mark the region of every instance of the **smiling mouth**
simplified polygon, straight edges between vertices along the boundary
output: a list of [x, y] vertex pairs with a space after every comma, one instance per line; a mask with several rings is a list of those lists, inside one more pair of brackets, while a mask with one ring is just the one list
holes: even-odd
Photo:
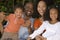
[[32, 12], [29, 11], [26, 13], [30, 14]]

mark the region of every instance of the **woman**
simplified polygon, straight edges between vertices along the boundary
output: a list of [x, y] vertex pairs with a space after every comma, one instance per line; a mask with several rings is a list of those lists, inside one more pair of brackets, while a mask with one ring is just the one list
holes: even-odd
[[44, 20], [44, 16], [46, 12], [47, 6], [45, 2], [43, 1], [39, 1], [39, 3], [37, 5], [37, 9], [38, 13], [36, 13], [40, 15], [38, 15], [39, 17], [35, 19], [34, 24], [34, 28], [35, 30], [38, 29]]
[[[37, 30], [42, 24], [45, 19], [43, 18], [45, 18], [44, 15], [46, 15], [47, 7], [46, 3], [43, 1], [39, 1], [37, 5], [37, 9], [38, 13], [37, 12], [38, 16], [37, 14], [38, 18], [35, 19], [34, 24], [34, 30]], [[41, 35], [37, 36], [36, 39], [37, 40], [38, 38], [38, 40], [42, 37], [38, 37], [42, 35], [42, 32]], [[43, 32], [44, 32], [44, 31], [43, 30]]]

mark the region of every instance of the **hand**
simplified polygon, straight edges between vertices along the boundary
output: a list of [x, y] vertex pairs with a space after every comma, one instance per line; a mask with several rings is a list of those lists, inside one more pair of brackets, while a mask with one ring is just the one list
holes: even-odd
[[30, 36], [29, 38], [28, 36], [27, 40], [31, 40]]
[[38, 37], [37, 35], [35, 39], [38, 40], [47, 40], [47, 38], [45, 38], [42, 36], [38, 35]]
[[31, 25], [31, 21], [29, 20], [27, 20], [26, 23], [27, 26], [30, 26]]
[[26, 20], [23, 26], [28, 27], [32, 24], [31, 23], [30, 20]]
[[46, 40], [48, 39], [42, 36], [40, 36], [42, 40]]
[[34, 38], [37, 40], [42, 40], [40, 35], [39, 35]]

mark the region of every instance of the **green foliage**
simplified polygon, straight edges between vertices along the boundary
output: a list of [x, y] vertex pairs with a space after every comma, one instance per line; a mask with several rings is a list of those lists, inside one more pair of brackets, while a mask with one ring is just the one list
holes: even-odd
[[55, 2], [56, 4], [60, 3], [60, 0], [55, 0]]
[[[24, 4], [25, 1], [30, 1], [35, 3], [37, 1], [35, 0], [2, 0], [4, 1], [0, 1], [0, 11], [2, 11], [13, 12], [14, 4], [16, 1], [16, 4], [21, 4], [19, 3]], [[55, 5], [56, 4], [60, 3], [60, 0], [53, 0], [55, 1]]]
[[7, 5], [9, 6], [13, 5], [13, 0], [9, 0]]
[[7, 8], [5, 6], [1, 6], [1, 9], [0, 10], [3, 11], [7, 11]]

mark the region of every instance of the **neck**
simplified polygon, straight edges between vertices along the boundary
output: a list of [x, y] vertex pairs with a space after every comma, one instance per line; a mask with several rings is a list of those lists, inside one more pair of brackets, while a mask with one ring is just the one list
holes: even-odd
[[28, 20], [32, 17], [27, 17], [26, 15], [25, 19]]
[[17, 17], [15, 18], [20, 19], [22, 17]]
[[21, 17], [17, 17], [15, 14], [15, 18], [18, 19], [23, 18]]
[[43, 23], [44, 19], [43, 17], [42, 17], [39, 18]]
[[50, 23], [54, 24], [59, 20], [51, 20]]

